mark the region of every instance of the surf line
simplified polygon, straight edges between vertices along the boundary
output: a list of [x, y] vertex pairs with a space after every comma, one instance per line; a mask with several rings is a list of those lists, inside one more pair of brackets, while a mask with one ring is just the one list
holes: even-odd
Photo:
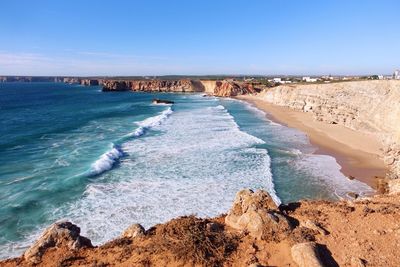
[[173, 112], [172, 107], [168, 107], [167, 109], [163, 111], [158, 115], [151, 117], [137, 123], [138, 127], [133, 132], [126, 135], [115, 143], [111, 143], [111, 149], [110, 149], [99, 157], [91, 166], [90, 170], [88, 172], [88, 176], [93, 177], [101, 174], [113, 168], [126, 153], [122, 149], [120, 144], [130, 138], [137, 138], [145, 134], [149, 130], [154, 127], [161, 125]]

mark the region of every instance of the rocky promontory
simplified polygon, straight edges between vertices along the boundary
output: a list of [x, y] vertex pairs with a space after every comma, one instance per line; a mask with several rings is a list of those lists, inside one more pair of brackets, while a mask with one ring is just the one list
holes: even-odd
[[0, 266], [253, 266], [297, 266], [301, 267], [342, 266], [356, 267], [369, 266], [398, 266], [400, 255], [400, 228], [398, 224], [400, 217], [399, 193], [349, 201], [330, 202], [326, 201], [303, 201], [277, 206], [269, 195], [262, 190], [254, 191], [246, 189], [237, 193], [235, 200], [227, 215], [204, 219], [188, 216], [177, 218], [163, 224], [159, 224], [146, 230], [137, 222], [121, 233], [119, 237], [104, 244], [93, 246], [90, 240], [80, 235], [79, 227], [69, 222], [58, 222], [48, 228], [43, 234], [24, 254], [17, 258], [0, 261]]
[[182, 79], [180, 80], [102, 80], [103, 91], [107, 92], [120, 91], [133, 91], [156, 92], [203, 92], [211, 95], [220, 96], [234, 96], [254, 93], [259, 90], [255, 88], [251, 83], [229, 80], [215, 81]]

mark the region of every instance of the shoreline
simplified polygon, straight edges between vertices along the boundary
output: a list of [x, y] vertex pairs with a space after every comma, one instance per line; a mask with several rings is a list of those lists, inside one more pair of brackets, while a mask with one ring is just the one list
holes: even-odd
[[255, 96], [238, 96], [235, 98], [248, 102], [266, 113], [267, 118], [291, 128], [297, 129], [305, 133], [311, 141], [309, 142], [318, 149], [313, 153], [318, 154], [333, 156], [341, 167], [340, 171], [347, 177], [351, 177], [367, 184], [376, 190], [379, 190], [379, 179], [376, 178], [384, 177], [388, 170], [380, 156], [382, 146], [378, 140], [373, 136], [352, 130], [340, 125], [334, 125], [314, 120], [312, 114], [299, 111], [269, 103]]

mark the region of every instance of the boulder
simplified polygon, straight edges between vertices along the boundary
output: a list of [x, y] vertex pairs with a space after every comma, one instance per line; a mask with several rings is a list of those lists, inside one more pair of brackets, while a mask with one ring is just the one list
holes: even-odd
[[156, 98], [152, 100], [152, 103], [155, 104], [174, 104], [174, 101], [166, 100], [158, 99]]
[[305, 242], [307, 243], [302, 243], [294, 245], [291, 249], [291, 255], [294, 262], [300, 267], [322, 267], [324, 266], [322, 262], [318, 253], [317, 246], [315, 242]]
[[133, 224], [124, 231], [122, 235], [123, 237], [132, 239], [133, 238], [140, 236], [144, 236], [145, 234], [145, 230], [143, 226], [139, 224]]
[[67, 247], [69, 249], [73, 250], [82, 248], [86, 247], [90, 248], [93, 247], [89, 239], [80, 235], [80, 228], [70, 222], [57, 222], [46, 229], [40, 238], [29, 248], [25, 252], [23, 256], [26, 261], [36, 264], [36, 263], [40, 262], [41, 258], [46, 251], [51, 248]]
[[225, 218], [225, 224], [240, 231], [248, 232], [253, 237], [265, 240], [274, 240], [278, 239], [280, 234], [285, 233], [292, 229], [291, 225], [288, 219], [277, 210], [277, 206], [269, 195], [265, 191], [259, 190], [255, 192], [247, 189], [238, 192], [232, 207]]

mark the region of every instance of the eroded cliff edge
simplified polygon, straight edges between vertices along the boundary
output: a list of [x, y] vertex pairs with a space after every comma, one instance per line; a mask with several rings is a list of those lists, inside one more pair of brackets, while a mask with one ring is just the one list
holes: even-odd
[[211, 95], [220, 96], [233, 96], [256, 93], [256, 92], [261, 90], [254, 87], [253, 84], [244, 82], [229, 80], [216, 81], [208, 80], [197, 80], [184, 79], [180, 80], [102, 80], [101, 83], [103, 86], [103, 91], [107, 92], [120, 91], [133, 91], [156, 92], [203, 92]]
[[192, 216], [181, 217], [147, 229], [138, 224], [134, 224], [127, 229], [117, 238], [99, 246], [93, 246], [90, 240], [80, 235], [80, 228], [70, 222], [58, 222], [48, 228], [39, 239], [18, 258], [0, 261], [0, 266], [253, 266], [298, 266], [302, 267], [325, 266], [398, 266], [400, 239], [400, 228], [398, 224], [400, 216], [399, 194], [383, 195], [351, 201], [330, 202], [326, 201], [302, 201], [277, 207], [270, 196], [262, 190], [254, 191], [246, 189], [237, 193], [234, 203], [228, 213], [214, 218], [203, 219]]
[[390, 80], [384, 81], [362, 81], [335, 83], [328, 84], [290, 85], [283, 85], [263, 91], [259, 96], [262, 100], [276, 105], [283, 106], [302, 111], [312, 113], [315, 119], [321, 121], [332, 124], [340, 124], [357, 131], [363, 132], [374, 135], [381, 141], [384, 147], [382, 153], [385, 163], [389, 166], [390, 170], [388, 174], [388, 178], [400, 178], [400, 81]]

